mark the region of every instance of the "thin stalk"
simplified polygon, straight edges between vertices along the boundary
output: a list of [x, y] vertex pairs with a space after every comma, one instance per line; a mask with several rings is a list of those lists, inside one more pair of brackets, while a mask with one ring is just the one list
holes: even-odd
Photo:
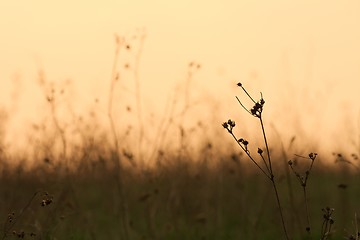
[[65, 160], [65, 166], [68, 167], [66, 154], [67, 150], [67, 147], [65, 133], [64, 129], [61, 127], [56, 114], [56, 109], [55, 102], [54, 93], [52, 93], [52, 96], [49, 102], [50, 103], [51, 113], [54, 125], [58, 132], [60, 136], [62, 145], [62, 156], [59, 158]]
[[[263, 154], [259, 154], [261, 158], [263, 161], [264, 165], [265, 165], [268, 172], [271, 173], [268, 165], [266, 162], [265, 158], [264, 158]], [[271, 174], [270, 175], [271, 177]]]
[[253, 114], [245, 107], [237, 96], [235, 96], [240, 105], [242, 106], [244, 110], [245, 110], [251, 115]]
[[241, 87], [246, 94], [252, 101], [253, 103], [257, 103], [255, 101], [251, 96], [242, 85]]
[[355, 212], [355, 232], [356, 240], [359, 240], [359, 234], [358, 225], [357, 220], [358, 222], [357, 218], [357, 214]]
[[268, 158], [269, 167], [270, 171], [270, 179], [272, 183], [275, 193], [278, 206], [280, 215], [281, 215], [281, 219], [285, 236], [287, 240], [289, 240], [289, 238], [286, 227], [281, 204], [275, 181], [271, 162], [270, 153], [267, 140], [263, 122], [262, 117], [260, 112], [259, 120], [260, 120], [263, 136], [267, 152]]
[[144, 126], [142, 110], [141, 97], [141, 90], [140, 86], [139, 69], [140, 61], [143, 49], [144, 42], [146, 35], [143, 33], [140, 37], [139, 49], [136, 53], [134, 67], [134, 74], [136, 93], [135, 92], [136, 98], [136, 102], [138, 119], [139, 129], [139, 134], [138, 153], [139, 161], [143, 161], [142, 151], [142, 147], [144, 138]]
[[[280, 139], [280, 143], [284, 162], [284, 170], [286, 175], [286, 179], [288, 191], [288, 194], [291, 208], [294, 213], [295, 214], [292, 214], [293, 221], [289, 221], [292, 223], [293, 229], [295, 224], [297, 225], [299, 232], [302, 232], [301, 222], [299, 216], [298, 210], [295, 206], [294, 196], [292, 182], [290, 174], [290, 169], [287, 160], [287, 156], [285, 148], [283, 142], [279, 133], [274, 125], [272, 125], [274, 131], [277, 136], [278, 139]], [[288, 145], [288, 150], [290, 150], [292, 144], [295, 139], [293, 137], [292, 139], [289, 146]]]
[[67, 152], [67, 145], [65, 133], [65, 129], [62, 128], [60, 124], [57, 116], [56, 111], [55, 93], [54, 86], [51, 85], [52, 88], [49, 96], [47, 93], [46, 84], [46, 80], [44, 72], [41, 69], [39, 72], [39, 83], [43, 88], [43, 90], [50, 107], [52, 121], [56, 130], [60, 136], [62, 147], [62, 151], [59, 156], [59, 160], [60, 159], [65, 161], [65, 166], [68, 167], [66, 154]]
[[303, 192], [304, 196], [305, 204], [307, 219], [307, 228], [308, 226], [307, 230], [310, 235], [311, 232], [311, 228], [310, 217], [309, 213], [308, 204], [307, 197], [306, 186], [303, 186]]
[[118, 136], [117, 138], [115, 123], [113, 119], [112, 108], [113, 110], [112, 104], [113, 106], [113, 98], [116, 80], [118, 79], [116, 68], [117, 65], [120, 48], [120, 44], [118, 43], [117, 42], [115, 52], [112, 69], [111, 77], [110, 82], [111, 80], [109, 92], [108, 107], [108, 116], [112, 133], [116, 151], [118, 151]]
[[269, 165], [270, 173], [273, 179], [273, 173], [271, 160], [270, 155], [270, 153], [267, 140], [266, 136], [263, 122], [261, 114], [259, 118], [260, 120], [261, 126], [264, 140], [266, 149], [267, 151], [268, 161]]
[[325, 219], [322, 224], [321, 231], [321, 238], [320, 239], [322, 240], [324, 235], [325, 229], [324, 231], [325, 227], [325, 222], [326, 224]]
[[117, 174], [116, 178], [117, 188], [119, 192], [120, 198], [121, 204], [120, 202], [121, 207], [120, 216], [120, 220], [122, 225], [123, 235], [122, 239], [129, 240], [128, 221], [127, 203], [125, 199], [124, 187], [122, 175], [122, 166], [120, 160], [119, 146], [119, 142], [116, 130], [116, 127], [112, 112], [113, 106], [113, 101], [115, 86], [115, 84], [119, 77], [116, 70], [118, 59], [119, 54], [121, 46], [121, 40], [118, 38], [116, 42], [116, 46], [114, 58], [111, 75], [110, 84], [108, 106], [108, 117], [114, 142], [114, 152], [112, 158], [114, 162], [117, 169]]
[[328, 227], [328, 220], [324, 220], [322, 227], [321, 238], [321, 240], [323, 240], [327, 238], [327, 233], [330, 231], [327, 231]]
[[280, 215], [281, 215], [281, 219], [284, 232], [286, 239], [288, 240], [291, 238], [289, 238], [285, 224], [285, 222], [283, 214], [281, 205], [279, 196], [278, 192], [274, 178], [271, 179], [271, 180], [274, 190], [275, 193], [278, 206]]

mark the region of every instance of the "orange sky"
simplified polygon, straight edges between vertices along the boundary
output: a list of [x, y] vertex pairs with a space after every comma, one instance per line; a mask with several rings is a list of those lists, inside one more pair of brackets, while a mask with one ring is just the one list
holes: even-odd
[[[360, 129], [354, 129], [360, 121], [359, 103], [360, 71], [360, 2], [356, 0], [342, 1], [325, 1], [303, 0], [295, 1], [225, 0], [221, 1], [185, 0], [180, 1], [152, 0], [56, 1], [34, 0], [26, 1], [0, 1], [0, 105], [8, 110], [13, 108], [11, 130], [24, 131], [32, 121], [36, 121], [43, 98], [37, 82], [37, 70], [43, 69], [50, 80], [58, 82], [70, 79], [75, 93], [73, 106], [91, 106], [95, 97], [106, 102], [112, 61], [114, 53], [114, 34], [129, 36], [139, 29], [146, 29], [147, 35], [141, 60], [140, 75], [144, 107], [155, 109], [164, 109], [167, 97], [186, 76], [187, 64], [191, 61], [198, 61], [203, 67], [195, 77], [192, 87], [193, 97], [200, 93], [210, 96], [222, 107], [217, 113], [220, 120], [230, 117], [243, 117], [233, 96], [238, 93], [233, 84], [240, 80], [253, 92], [263, 92], [267, 101], [268, 122], [281, 127], [286, 126], [285, 139], [295, 134], [316, 138], [320, 136], [341, 136], [345, 139], [357, 137], [360, 133]], [[204, 113], [211, 114], [204, 101]], [[341, 135], [344, 131], [355, 136]]]

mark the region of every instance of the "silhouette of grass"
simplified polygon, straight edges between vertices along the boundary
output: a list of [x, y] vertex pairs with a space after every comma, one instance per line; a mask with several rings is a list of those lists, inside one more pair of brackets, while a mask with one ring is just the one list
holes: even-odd
[[[264, 108], [265, 101], [262, 96], [262, 92], [260, 100], [256, 102], [246, 90], [240, 82], [236, 85], [241, 88], [254, 105], [250, 110], [247, 109], [238, 97], [235, 97], [243, 109], [251, 115], [259, 119], [265, 148], [266, 149], [267, 157], [265, 158], [263, 154], [264, 150], [258, 146], [257, 154], [260, 156], [260, 161], [256, 160], [249, 147], [249, 141], [237, 137], [234, 131], [236, 125], [235, 121], [230, 119], [222, 124], [222, 125], [232, 137], [248, 158], [272, 184], [276, 198], [279, 213], [281, 217], [281, 222], [284, 233], [284, 237], [287, 239], [292, 239], [292, 238], [287, 229], [284, 211], [280, 199], [280, 195], [278, 191], [277, 183], [275, 180], [275, 173], [272, 166], [271, 156], [264, 126], [262, 115]], [[293, 159], [288, 161], [288, 165], [298, 180], [302, 188], [305, 208], [306, 222], [305, 230], [309, 234], [303, 238], [309, 239], [313, 239], [308, 200], [307, 187], [308, 180], [313, 167], [313, 165], [317, 156], [317, 153], [310, 153], [307, 158], [296, 154], [297, 157], [309, 159], [310, 163], [304, 174], [300, 174], [295, 168]], [[329, 239], [334, 232], [333, 226], [335, 222], [333, 216], [334, 208], [327, 207], [322, 208], [323, 216], [323, 222], [321, 226], [320, 239]], [[346, 159], [340, 154], [335, 154], [338, 158], [334, 161], [348, 164], [358, 170], [358, 166], [352, 162]], [[292, 191], [292, 188], [289, 184], [290, 202], [294, 209], [294, 203]], [[280, 147], [284, 157], [286, 157], [282, 143], [279, 147]], [[350, 155], [357, 161], [357, 155], [355, 154]], [[287, 180], [289, 183], [290, 179], [287, 174]], [[342, 206], [343, 210], [345, 205], [343, 202]], [[345, 185], [341, 184], [340, 186], [344, 188]]]
[[[212, 153], [213, 157], [207, 156], [210, 161], [204, 163], [203, 158], [195, 159], [181, 158], [175, 153], [164, 153], [164, 160], [161, 166], [147, 169], [145, 173], [129, 165], [123, 170], [124, 188], [124, 196], [128, 204], [129, 228], [129, 239], [239, 239], [281, 239], [282, 230], [276, 222], [278, 210], [275, 199], [269, 198], [270, 185], [265, 184], [260, 174], [252, 170], [245, 157], [234, 158], [230, 155], [221, 157], [221, 161], [215, 162], [219, 156], [213, 153], [217, 151], [214, 146], [208, 154]], [[36, 234], [35, 239], [47, 237], [62, 239], [66, 238], [97, 239], [118, 239], [120, 235], [120, 220], [117, 215], [119, 205], [116, 178], [116, 169], [111, 167], [111, 160], [101, 153], [106, 160], [102, 164], [100, 159], [86, 159], [97, 163], [85, 170], [81, 167], [67, 174], [58, 172], [54, 166], [49, 170], [46, 162], [34, 169], [9, 169], [1, 177], [1, 209], [0, 214], [4, 219], [13, 211], [19, 214], [33, 194], [33, 189], [47, 189], [53, 195], [52, 202], [45, 210], [41, 205], [43, 201], [40, 197], [29, 206], [11, 231], [30, 233]], [[335, 210], [343, 207], [336, 194], [338, 182], [342, 177], [334, 170], [330, 170], [319, 164], [323, 169], [316, 168], [312, 170], [311, 184], [308, 189], [311, 206], [309, 213], [312, 218], [312, 239], [323, 239], [331, 233], [334, 240], [346, 235], [343, 229], [334, 228], [329, 229], [325, 222], [321, 232], [323, 221], [321, 211], [324, 205], [331, 205]], [[357, 201], [359, 195], [358, 174], [354, 174], [347, 184], [352, 205], [345, 206], [351, 212], [359, 211]], [[284, 199], [288, 196], [285, 179], [279, 171], [278, 189], [279, 196]], [[303, 233], [294, 228], [290, 233], [293, 239], [303, 239]], [[283, 206], [285, 217], [289, 217], [291, 205], [285, 200]], [[294, 194], [295, 202], [300, 207], [304, 202], [301, 195]], [[69, 176], [72, 180], [72, 190], [64, 191], [68, 186]], [[278, 156], [273, 155], [274, 160], [279, 161]], [[332, 215], [338, 216], [336, 210]], [[354, 218], [348, 216], [350, 222]], [[9, 238], [14, 236], [5, 235]]]
[[233, 132], [233, 128], [235, 127], [235, 122], [231, 120], [223, 123], [223, 127], [228, 131], [248, 157], [265, 176], [271, 181], [274, 191], [276, 198], [279, 211], [284, 232], [285, 238], [289, 239], [286, 226], [282, 208], [278, 192], [277, 185], [275, 178], [274, 172], [272, 166], [271, 156], [265, 130], [263, 121], [262, 114], [264, 107], [265, 102], [261, 93], [261, 98], [257, 103], [246, 90], [241, 83], [236, 84], [244, 91], [246, 95], [250, 98], [254, 105], [249, 111], [236, 96], [236, 98], [245, 111], [251, 115], [259, 119], [260, 123], [267, 155], [267, 159], [266, 160], [263, 154], [264, 151], [260, 148], [258, 148], [257, 152], [261, 159], [265, 168], [259, 165], [259, 164], [254, 158], [251, 154], [249, 148], [248, 149], [249, 142], [242, 138], [238, 139]]
[[[239, 86], [254, 105], [249, 111], [238, 98], [240, 105], [259, 121], [264, 145], [253, 152], [250, 141], [236, 137], [234, 131], [235, 123], [232, 119], [222, 124], [236, 141], [237, 145], [229, 144], [225, 135], [217, 132], [212, 136], [209, 130], [216, 128], [204, 119], [196, 123], [191, 117], [191, 109], [198, 101], [190, 97], [191, 83], [201, 65], [194, 60], [189, 63], [184, 89], [169, 99], [167, 108], [158, 126], [147, 123], [148, 118], [142, 103], [140, 84], [139, 64], [144, 36], [140, 35], [140, 50], [134, 52], [135, 62], [131, 63], [126, 59], [124, 64], [119, 57], [121, 51], [130, 52], [137, 48], [125, 38], [116, 36], [114, 63], [111, 73], [107, 108], [104, 112], [107, 128], [99, 119], [99, 109], [95, 107], [88, 117], [69, 113], [75, 120], [70, 124], [63, 123], [57, 108], [62, 104], [60, 96], [62, 91], [48, 83], [43, 75], [39, 75], [45, 97], [49, 117], [42, 123], [35, 124], [29, 140], [29, 153], [8, 154], [0, 138], [0, 204], [0, 236], [4, 239], [140, 239], [165, 240], [202, 239], [207, 240], [230, 239], [305, 239], [359, 239], [358, 220], [360, 192], [359, 181], [360, 177], [358, 155], [353, 153], [349, 158], [343, 153], [334, 153], [334, 165], [321, 161], [322, 153], [313, 153], [303, 162], [304, 151], [293, 147], [285, 148], [281, 140], [267, 135], [262, 116], [265, 101], [262, 96], [259, 101], [255, 101], [240, 83]], [[131, 70], [135, 81], [134, 99], [136, 108], [135, 117], [129, 123], [124, 120], [132, 113], [132, 108], [124, 103], [115, 101], [121, 84], [119, 65], [122, 70]], [[157, 127], [154, 140], [148, 139], [146, 134], [149, 127]], [[300, 183], [301, 189], [291, 184], [295, 178]], [[299, 154], [289, 161], [288, 156], [294, 156], [294, 152]], [[291, 147], [296, 136], [289, 141]], [[305, 142], [303, 148], [309, 148]], [[276, 198], [269, 196], [273, 192]]]

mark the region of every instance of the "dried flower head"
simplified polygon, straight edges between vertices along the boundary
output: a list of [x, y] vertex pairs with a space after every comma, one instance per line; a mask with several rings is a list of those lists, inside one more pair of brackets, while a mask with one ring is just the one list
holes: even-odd
[[231, 127], [235, 127], [235, 121], [234, 121], [230, 119], [229, 118], [228, 123]]
[[250, 111], [253, 116], [260, 118], [261, 116], [261, 114], [263, 110], [263, 106], [265, 102], [261, 97], [261, 100], [258, 102], [256, 102], [252, 109]]
[[43, 207], [50, 205], [53, 201], [53, 197], [52, 196], [48, 196], [50, 195], [46, 192], [44, 193], [41, 203], [39, 204]]
[[230, 119], [226, 122], [222, 123], [222, 126], [226, 129], [227, 129], [228, 132], [232, 134], [232, 130], [235, 126], [236, 124], [234, 123], [236, 122]]
[[313, 162], [316, 158], [317, 156], [317, 153], [311, 153], [310, 152], [309, 157]]

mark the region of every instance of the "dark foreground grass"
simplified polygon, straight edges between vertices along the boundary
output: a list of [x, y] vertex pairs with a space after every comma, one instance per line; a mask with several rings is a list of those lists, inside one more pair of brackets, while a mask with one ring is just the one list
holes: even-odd
[[[283, 232], [270, 182], [264, 180], [264, 176], [254, 170], [245, 157], [225, 156], [217, 156], [209, 161], [180, 158], [175, 155], [168, 156], [168, 160], [156, 168], [142, 169], [128, 167], [123, 171], [124, 191], [128, 221], [128, 239], [283, 239]], [[123, 200], [119, 193], [115, 170], [106, 162], [96, 163], [82, 171], [64, 172], [53, 166], [51, 168], [44, 162], [31, 171], [26, 171], [20, 167], [13, 169], [3, 169], [0, 179], [0, 197], [1, 235], [3, 239], [124, 239], [122, 219], [120, 213]], [[290, 184], [284, 171], [279, 170], [278, 185], [279, 194], [282, 200], [284, 216], [290, 239], [320, 239], [323, 217], [322, 208], [330, 207], [335, 209], [332, 217], [335, 221], [330, 239], [344, 239], [355, 232], [355, 213], [359, 211], [360, 187], [359, 183], [360, 175], [350, 171], [350, 165], [344, 165], [342, 171], [329, 168], [319, 162], [314, 168], [308, 190], [309, 213], [312, 217], [312, 236], [308, 237], [306, 232], [307, 220], [305, 205], [301, 188], [292, 175]], [[275, 155], [274, 163], [285, 161]], [[299, 167], [303, 164], [299, 158]], [[281, 167], [274, 164], [275, 169]]]

